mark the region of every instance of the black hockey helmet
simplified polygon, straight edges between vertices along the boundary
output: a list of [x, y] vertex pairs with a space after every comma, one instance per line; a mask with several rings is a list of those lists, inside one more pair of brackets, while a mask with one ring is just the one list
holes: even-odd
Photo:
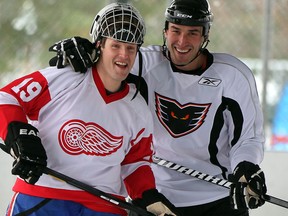
[[165, 21], [166, 19], [165, 29], [169, 28], [168, 27], [168, 22], [170, 22], [176, 24], [190, 26], [203, 26], [203, 36], [208, 37], [208, 34], [213, 21], [213, 15], [210, 9], [210, 5], [208, 1], [206, 0], [174, 0], [166, 10], [165, 13]]

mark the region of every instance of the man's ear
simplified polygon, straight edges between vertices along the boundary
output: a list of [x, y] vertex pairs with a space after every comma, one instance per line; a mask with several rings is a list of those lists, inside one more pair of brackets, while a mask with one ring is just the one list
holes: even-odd
[[166, 44], [167, 34], [167, 29], [164, 28], [162, 34], [162, 36], [164, 44]]
[[102, 40], [100, 40], [96, 42], [95, 46], [96, 48], [100, 48]]

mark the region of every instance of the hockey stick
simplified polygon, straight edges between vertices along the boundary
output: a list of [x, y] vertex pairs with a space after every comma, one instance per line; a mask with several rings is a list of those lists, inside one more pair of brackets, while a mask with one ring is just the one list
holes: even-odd
[[84, 183], [70, 177], [51, 169], [47, 167], [46, 166], [42, 172], [46, 174], [52, 176], [61, 180], [75, 187], [83, 190], [102, 199], [112, 203], [118, 206], [123, 208], [134, 212], [142, 216], [153, 216], [155, 215], [143, 209], [125, 201], [104, 192]]
[[[229, 189], [232, 183], [227, 180], [221, 179], [214, 176], [203, 173], [186, 167], [158, 157], [154, 156], [153, 157], [153, 163], [167, 168], [173, 170], [177, 171], [184, 174], [209, 182], [226, 188]], [[288, 208], [288, 201], [283, 200], [266, 194], [261, 198], [266, 201], [279, 206], [286, 208]]]

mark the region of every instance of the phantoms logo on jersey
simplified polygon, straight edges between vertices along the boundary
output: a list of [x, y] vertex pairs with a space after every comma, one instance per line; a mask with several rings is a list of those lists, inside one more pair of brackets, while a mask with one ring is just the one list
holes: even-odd
[[123, 136], [117, 137], [112, 135], [100, 126], [92, 122], [86, 123], [80, 120], [70, 120], [63, 125], [60, 130], [58, 135], [58, 139], [61, 147], [66, 153], [73, 155], [85, 154], [87, 155], [104, 156], [109, 155], [118, 150], [122, 146], [123, 140]]
[[189, 103], [183, 105], [172, 99], [163, 96], [159, 94], [155, 93], [155, 97], [156, 113], [160, 122], [167, 130], [173, 137], [177, 138], [183, 136], [196, 130], [203, 124], [210, 106], [211, 106], [211, 103], [205, 104], [201, 104]]

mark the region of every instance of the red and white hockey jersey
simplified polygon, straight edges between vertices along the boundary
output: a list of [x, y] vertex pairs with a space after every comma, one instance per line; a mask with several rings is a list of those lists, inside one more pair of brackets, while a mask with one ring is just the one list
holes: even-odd
[[[143, 59], [143, 77], [148, 87], [148, 102], [154, 118], [154, 137], [155, 155], [189, 168], [221, 178], [226, 178], [236, 166], [240, 162], [244, 160], [258, 164], [262, 161], [264, 140], [263, 129], [263, 118], [255, 82], [253, 75], [249, 68], [238, 59], [228, 54], [208, 54], [212, 63], [205, 72], [194, 74], [173, 71], [170, 62], [163, 56], [160, 45], [141, 48]], [[228, 196], [229, 190], [210, 183], [153, 164], [152, 168], [156, 179], [156, 187], [174, 204], [179, 207], [203, 204]], [[133, 73], [138, 73], [138, 64], [134, 65]]]
[[[48, 159], [48, 167], [106, 192], [123, 198], [127, 196], [127, 190], [132, 198], [141, 197], [143, 191], [148, 189], [155, 188], [155, 180], [150, 166], [151, 156], [153, 152], [152, 139], [153, 123], [152, 116], [143, 98], [139, 95], [131, 101], [135, 93], [135, 88], [126, 84], [122, 91], [108, 96], [95, 68], [90, 68], [86, 74], [72, 72], [70, 67], [58, 70], [54, 66], [35, 72], [14, 81], [1, 89], [0, 94], [0, 127], [1, 137], [4, 141], [7, 131], [7, 124], [14, 120], [26, 121], [26, 116], [39, 131], [39, 135], [46, 150]], [[51, 198], [70, 200], [82, 203], [95, 210], [119, 213], [124, 212], [111, 204], [76, 188], [64, 182], [43, 174], [35, 185], [30, 185], [18, 178], [15, 184], [14, 191], [37, 196]], [[125, 184], [128, 186], [126, 191]]]

